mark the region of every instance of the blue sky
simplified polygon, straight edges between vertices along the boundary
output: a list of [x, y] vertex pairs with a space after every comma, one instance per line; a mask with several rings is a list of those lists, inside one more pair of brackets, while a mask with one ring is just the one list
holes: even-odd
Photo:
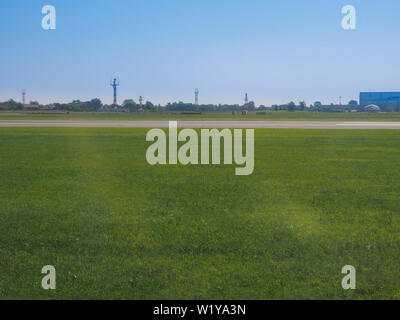
[[[156, 104], [177, 101], [194, 102], [194, 88], [200, 89], [200, 103], [242, 103], [246, 91], [255, 103], [268, 105], [304, 100], [309, 104], [315, 101], [338, 102], [340, 95], [344, 101], [358, 98], [359, 91], [400, 91], [400, 0], [297, 0], [141, 0], [1, 0], [0, 5], [0, 37], [2, 45], [0, 52], [0, 102], [9, 99], [21, 100], [21, 89], [27, 89], [27, 99], [47, 103], [58, 101], [67, 102], [73, 99], [86, 100], [97, 97], [105, 103], [112, 103], [112, 90], [109, 85], [110, 77], [116, 75], [120, 78], [119, 102], [127, 98], [138, 100], [139, 94]], [[351, 4], [357, 8], [357, 30], [346, 31], [341, 28], [341, 7]], [[57, 11], [57, 30], [46, 31], [41, 28], [42, 6], [54, 5]]]

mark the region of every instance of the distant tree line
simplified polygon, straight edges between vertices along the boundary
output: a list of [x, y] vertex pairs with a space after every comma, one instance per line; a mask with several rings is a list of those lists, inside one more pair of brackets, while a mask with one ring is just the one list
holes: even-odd
[[[358, 111], [366, 111], [361, 108], [356, 100], [352, 100], [347, 103], [342, 105], [334, 104], [324, 105], [319, 101], [314, 102], [314, 104], [307, 106], [306, 102], [301, 101], [297, 104], [293, 101], [286, 104], [269, 106], [261, 105], [257, 108], [254, 102], [250, 101], [247, 105], [233, 104], [206, 104], [198, 105], [191, 103], [186, 103], [181, 101], [177, 102], [169, 103], [163, 106], [159, 105], [155, 105], [149, 101], [140, 104], [132, 99], [127, 99], [123, 101], [122, 105], [118, 106], [103, 104], [100, 99], [95, 98], [87, 101], [74, 100], [68, 103], [56, 103], [45, 105], [40, 105], [41, 109], [47, 109], [65, 111], [84, 111], [88, 112], [107, 111], [121, 111], [130, 112], [153, 111], [200, 112], [209, 112], [213, 111], [226, 112], [240, 111], [246, 109], [250, 111], [268, 111], [266, 110], [276, 111], [285, 110], [290, 112], [301, 111], [335, 112]], [[0, 102], [0, 110], [22, 110], [28, 107], [11, 99], [5, 102]], [[38, 101], [31, 101], [29, 105], [39, 105]]]
[[168, 103], [164, 108], [168, 111], [198, 111], [202, 112], [219, 111], [221, 112], [226, 111], [239, 111], [245, 109], [252, 111], [256, 110], [255, 103], [251, 101], [247, 106], [243, 105], [236, 104], [230, 105], [232, 104], [217, 104], [219, 105], [210, 104], [196, 105], [196, 104], [180, 102]]
[[[103, 106], [101, 100], [96, 98], [89, 101], [83, 102], [79, 100], [75, 100], [69, 103], [56, 103], [48, 105], [41, 105], [40, 107], [43, 109], [49, 109], [71, 111], [99, 111]], [[28, 106], [39, 106], [39, 103], [36, 101], [32, 101], [27, 105], [17, 102], [12, 99], [5, 102], [0, 102], [0, 109], [7, 110], [22, 110]]]
[[55, 104], [45, 106], [45, 107], [57, 110], [70, 111], [99, 111], [103, 106], [103, 105], [100, 99], [96, 98], [89, 101], [87, 101], [83, 102], [79, 100], [73, 100], [72, 102], [63, 104], [64, 103], [53, 103]]
[[7, 110], [23, 110], [24, 106], [22, 103], [19, 103], [15, 101], [12, 99], [9, 100], [5, 102], [0, 102], [0, 109]]

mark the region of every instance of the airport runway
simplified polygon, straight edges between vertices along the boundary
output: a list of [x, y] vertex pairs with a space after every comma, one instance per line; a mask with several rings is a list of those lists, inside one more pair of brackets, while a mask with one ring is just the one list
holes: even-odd
[[[344, 122], [322, 121], [178, 121], [178, 127], [183, 128], [264, 128], [287, 129], [400, 129], [400, 122]], [[168, 121], [98, 121], [94, 120], [86, 121], [67, 121], [61, 120], [57, 121], [41, 120], [0, 120], [0, 127], [77, 127], [88, 128], [92, 127], [111, 128], [166, 128], [170, 125]]]

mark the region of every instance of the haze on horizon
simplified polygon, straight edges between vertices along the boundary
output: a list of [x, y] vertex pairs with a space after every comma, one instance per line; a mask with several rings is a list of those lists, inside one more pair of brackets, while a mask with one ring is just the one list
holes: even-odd
[[[112, 75], [120, 79], [118, 102], [131, 98], [137, 101], [140, 95], [156, 104], [178, 101], [194, 102], [194, 88], [200, 89], [200, 104], [219, 103], [242, 104], [245, 92], [258, 105], [282, 104], [291, 101], [336, 103], [341, 95], [344, 102], [358, 98], [359, 91], [400, 91], [400, 44], [397, 39], [400, 32], [400, 2], [396, 0], [297, 1], [235, 0], [152, 0], [140, 1], [124, 0], [112, 1], [21, 0], [0, 2], [0, 33], [3, 45], [0, 51], [0, 101], [11, 99], [21, 101], [21, 89], [27, 89], [27, 100], [36, 100], [41, 103], [68, 102], [74, 99], [85, 100], [99, 98], [105, 103], [112, 103], [112, 90], [109, 84]], [[41, 28], [41, 8], [48, 4], [55, 6], [57, 13], [57, 29], [46, 31]], [[342, 7], [349, 4], [357, 8], [357, 30], [348, 31], [341, 29]]]

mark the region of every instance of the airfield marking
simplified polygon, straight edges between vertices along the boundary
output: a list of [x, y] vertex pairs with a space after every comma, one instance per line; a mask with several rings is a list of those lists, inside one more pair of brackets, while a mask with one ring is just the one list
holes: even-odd
[[[253, 128], [292, 129], [400, 129], [400, 122], [344, 122], [322, 121], [211, 121], [206, 120], [202, 121], [178, 121], [178, 128], [236, 128], [240, 129]], [[54, 121], [44, 120], [0, 120], [0, 127], [78, 127], [87, 128], [91, 127], [130, 128], [168, 128], [169, 121], [103, 121], [93, 120], [85, 121], [79, 120], [75, 121], [63, 120]]]
[[[366, 126], [364, 125], [373, 126], [399, 126], [400, 128], [400, 122], [375, 122], [371, 123], [367, 122], [360, 122], [354, 123], [354, 122], [350, 124], [352, 126]], [[348, 123], [340, 123], [336, 125], [340, 125], [345, 126], [349, 125]]]

